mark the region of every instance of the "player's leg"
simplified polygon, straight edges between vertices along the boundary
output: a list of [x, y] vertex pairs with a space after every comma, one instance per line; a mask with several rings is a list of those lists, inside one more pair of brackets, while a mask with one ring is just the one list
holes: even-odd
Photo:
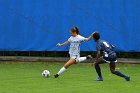
[[103, 81], [101, 70], [99, 64], [105, 63], [104, 62], [103, 57], [101, 57], [97, 60], [96, 60], [95, 64], [94, 64], [96, 72], [97, 72], [98, 76], [97, 81]]
[[71, 65], [76, 63], [75, 59], [74, 58], [70, 58], [68, 62], [67, 60], [67, 64], [66, 62], [63, 67], [59, 70], [57, 74], [53, 76], [56, 78], [64, 72], [65, 72], [67, 68]]
[[115, 66], [116, 68], [115, 63], [116, 62], [112, 62], [108, 65], [110, 65], [110, 69], [111, 73], [124, 78], [127, 80], [125, 81], [130, 81], [130, 77], [125, 75], [118, 71], [115, 71]]
[[88, 59], [92, 59], [92, 57], [93, 56], [89, 55], [85, 57], [80, 57], [76, 59], [76, 62], [79, 63], [83, 62]]

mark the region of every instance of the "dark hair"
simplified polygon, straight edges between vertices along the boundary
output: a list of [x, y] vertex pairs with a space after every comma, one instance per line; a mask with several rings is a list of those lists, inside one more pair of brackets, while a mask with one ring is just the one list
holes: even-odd
[[78, 27], [75, 27], [71, 29], [72, 34], [73, 33], [76, 32], [76, 34], [80, 35], [80, 31], [79, 31]]
[[96, 41], [100, 39], [100, 34], [98, 32], [94, 32], [93, 35], [93, 37]]

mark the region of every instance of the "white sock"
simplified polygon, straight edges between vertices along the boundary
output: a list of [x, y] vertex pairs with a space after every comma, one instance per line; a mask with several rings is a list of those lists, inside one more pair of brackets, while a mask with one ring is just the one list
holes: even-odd
[[59, 75], [63, 73], [66, 69], [65, 67], [62, 67], [57, 74]]
[[76, 62], [80, 62], [79, 63], [84, 61], [88, 58], [86, 57], [81, 57], [77, 59], [76, 58]]

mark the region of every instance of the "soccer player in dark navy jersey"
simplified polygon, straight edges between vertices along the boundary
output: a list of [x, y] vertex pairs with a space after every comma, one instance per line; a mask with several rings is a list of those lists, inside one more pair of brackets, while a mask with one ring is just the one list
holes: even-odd
[[116, 57], [117, 59], [116, 53], [114, 48], [115, 48], [113, 45], [103, 40], [100, 40], [100, 34], [98, 32], [94, 32], [93, 36], [94, 40], [97, 44], [96, 47], [97, 51], [97, 55], [94, 63], [93, 63], [95, 67], [96, 71], [98, 75], [97, 81], [103, 81], [103, 76], [102, 78], [101, 70], [99, 64], [105, 63], [109, 63], [111, 73], [112, 73], [123, 78], [127, 81], [130, 81], [130, 77], [125, 75], [120, 72], [115, 70], [115, 62], [117, 62]]

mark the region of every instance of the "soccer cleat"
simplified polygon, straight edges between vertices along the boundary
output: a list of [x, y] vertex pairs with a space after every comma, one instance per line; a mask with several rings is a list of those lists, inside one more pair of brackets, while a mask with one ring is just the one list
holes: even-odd
[[125, 79], [126, 81], [130, 81], [130, 76], [126, 76]]
[[58, 78], [59, 75], [57, 74], [53, 76], [56, 78]]
[[89, 55], [88, 54], [87, 59], [92, 59], [92, 57], [93, 56]]
[[102, 77], [98, 77], [96, 81], [103, 81], [103, 78]]

